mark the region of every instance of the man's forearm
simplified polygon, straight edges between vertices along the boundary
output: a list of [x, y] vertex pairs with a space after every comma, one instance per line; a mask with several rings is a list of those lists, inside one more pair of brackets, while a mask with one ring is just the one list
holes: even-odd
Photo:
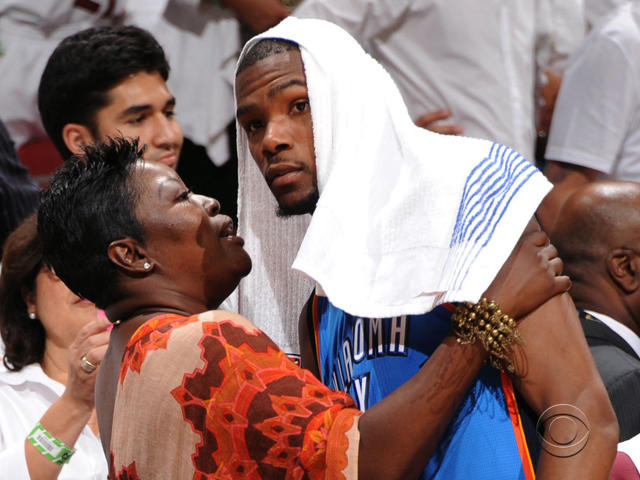
[[515, 385], [529, 405], [540, 415], [540, 427], [545, 427], [545, 431], [541, 454], [537, 467], [537, 478], [542, 480], [548, 478], [575, 478], [606, 479], [614, 457], [618, 435], [617, 422], [605, 389], [590, 353], [576, 313], [575, 307], [568, 294], [562, 294], [551, 299], [519, 323], [520, 333], [525, 343], [516, 358], [516, 374]]
[[366, 411], [360, 420], [359, 478], [374, 479], [396, 479], [416, 478], [424, 468], [439, 443], [455, 412], [486, 359], [487, 355], [480, 345], [460, 345], [454, 336], [449, 335], [438, 347], [430, 358], [413, 377], [387, 397]]

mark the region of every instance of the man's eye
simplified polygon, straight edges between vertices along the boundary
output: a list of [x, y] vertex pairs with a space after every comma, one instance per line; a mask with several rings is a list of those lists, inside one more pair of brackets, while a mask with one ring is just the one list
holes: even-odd
[[302, 101], [296, 102], [294, 105], [294, 109], [299, 112], [303, 112], [307, 111], [309, 107], [309, 103], [307, 99]]
[[178, 199], [181, 200], [187, 200], [190, 194], [192, 193], [190, 189], [187, 189], [179, 195]]
[[261, 122], [257, 120], [253, 120], [253, 121], [248, 122], [245, 128], [248, 134], [249, 133], [253, 133], [257, 131], [261, 128], [262, 128], [262, 122]]
[[165, 112], [165, 116], [168, 118], [174, 118], [176, 116], [175, 111], [171, 110], [172, 111], [167, 111]]
[[128, 123], [135, 125], [142, 123], [146, 117], [146, 115], [140, 115], [130, 120], [129, 121]]

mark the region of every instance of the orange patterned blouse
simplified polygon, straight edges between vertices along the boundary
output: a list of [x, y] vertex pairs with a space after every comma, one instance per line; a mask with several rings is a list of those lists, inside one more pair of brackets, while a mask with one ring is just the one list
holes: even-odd
[[189, 317], [171, 314], [157, 316], [146, 322], [131, 337], [122, 360], [115, 402], [111, 442], [110, 479], [248, 479], [274, 478], [291, 479], [357, 479], [358, 419], [360, 412], [349, 395], [327, 388], [309, 372], [296, 366], [263, 332], [239, 315], [221, 311], [211, 311]]

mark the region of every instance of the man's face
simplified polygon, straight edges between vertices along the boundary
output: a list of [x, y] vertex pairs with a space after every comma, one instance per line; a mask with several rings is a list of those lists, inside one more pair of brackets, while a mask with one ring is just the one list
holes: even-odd
[[267, 57], [241, 72], [236, 79], [237, 117], [248, 138], [250, 152], [277, 200], [282, 214], [295, 214], [312, 213], [317, 202], [318, 194], [312, 122], [303, 64], [299, 51], [291, 50]]
[[183, 135], [180, 127], [174, 116], [175, 100], [161, 76], [158, 72], [150, 73], [141, 71], [126, 78], [107, 92], [111, 100], [109, 104], [97, 112], [95, 119], [100, 140], [108, 136], [120, 135], [133, 138], [140, 137], [141, 143], [148, 145], [143, 158], [165, 164], [175, 170], [183, 141]]

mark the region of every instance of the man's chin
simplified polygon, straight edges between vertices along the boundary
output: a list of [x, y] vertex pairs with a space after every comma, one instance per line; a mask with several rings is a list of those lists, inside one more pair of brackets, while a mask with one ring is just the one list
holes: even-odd
[[317, 189], [312, 192], [302, 199], [292, 204], [287, 204], [279, 203], [276, 213], [277, 217], [288, 217], [296, 215], [312, 214], [315, 210], [319, 197]]

